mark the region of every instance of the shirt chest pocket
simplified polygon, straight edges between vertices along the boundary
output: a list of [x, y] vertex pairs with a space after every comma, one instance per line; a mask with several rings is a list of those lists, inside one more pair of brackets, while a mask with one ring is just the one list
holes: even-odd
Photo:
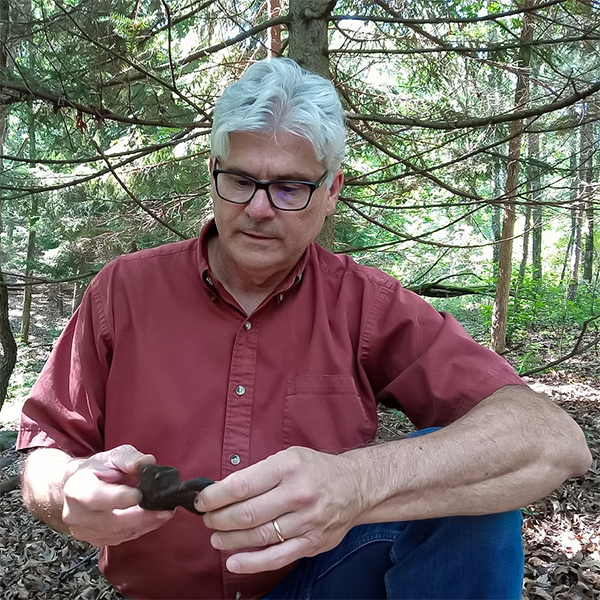
[[330, 453], [337, 453], [371, 442], [375, 435], [377, 424], [376, 416], [367, 414], [367, 410], [357, 391], [353, 377], [345, 375], [304, 375], [288, 379], [283, 415], [283, 443], [285, 447], [294, 446], [303, 446]]

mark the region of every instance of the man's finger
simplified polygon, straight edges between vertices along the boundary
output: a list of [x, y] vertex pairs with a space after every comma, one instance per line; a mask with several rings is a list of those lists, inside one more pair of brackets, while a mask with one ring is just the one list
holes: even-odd
[[128, 473], [136, 473], [141, 465], [148, 464], [156, 464], [155, 456], [148, 454], [144, 454], [138, 451], [134, 446], [128, 445], [122, 445], [103, 453], [108, 465], [113, 466], [122, 471]]
[[307, 551], [309, 543], [305, 538], [298, 537], [290, 539], [262, 550], [238, 553], [231, 556], [227, 559], [226, 564], [229, 571], [233, 573], [242, 573], [249, 574], [280, 569], [296, 561], [305, 556], [311, 555]]
[[[236, 530], [230, 531], [220, 528], [211, 535], [211, 543], [215, 549], [222, 550], [239, 550], [251, 548], [258, 548], [275, 545], [281, 543], [272, 519], [270, 519], [262, 524], [251, 529]], [[281, 532], [285, 531], [285, 536], [295, 537], [305, 530], [299, 520], [292, 515], [286, 515], [276, 519]]]
[[274, 519], [289, 512], [293, 508], [290, 496], [281, 488], [274, 488], [265, 493], [247, 500], [241, 501], [207, 513], [204, 517], [205, 525], [211, 529], [225, 532], [230, 531], [251, 529], [270, 522]]
[[81, 470], [69, 479], [65, 485], [64, 491], [66, 498], [72, 499], [79, 503], [84, 504], [92, 511], [104, 511], [116, 508], [123, 509], [135, 506], [141, 501], [142, 496], [137, 488], [121, 484], [109, 484], [99, 481], [95, 473], [89, 470]]
[[278, 461], [274, 460], [274, 456], [230, 475], [223, 480], [205, 488], [198, 496], [195, 503], [196, 509], [200, 512], [211, 512], [219, 509], [263, 494], [277, 486], [282, 480], [282, 473], [278, 465]]
[[157, 529], [174, 516], [174, 512], [166, 511], [157, 512], [143, 510], [138, 506], [122, 509], [117, 509], [110, 512], [108, 517], [105, 513], [102, 517], [102, 527], [95, 527], [92, 522], [70, 524], [71, 533], [75, 538], [85, 540], [96, 546], [111, 546], [135, 539]]

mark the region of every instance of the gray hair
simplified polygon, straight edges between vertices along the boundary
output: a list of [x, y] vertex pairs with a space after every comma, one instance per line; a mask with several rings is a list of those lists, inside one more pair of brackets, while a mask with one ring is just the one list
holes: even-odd
[[239, 80], [227, 87], [215, 105], [211, 138], [211, 156], [215, 158], [226, 158], [229, 153], [229, 132], [262, 132], [275, 133], [283, 131], [297, 135], [311, 143], [317, 159], [330, 172], [326, 185], [331, 186], [333, 175], [340, 167], [345, 151], [346, 130], [342, 106], [334, 86], [329, 80], [303, 69], [290, 58], [276, 58], [259, 61], [250, 66]]

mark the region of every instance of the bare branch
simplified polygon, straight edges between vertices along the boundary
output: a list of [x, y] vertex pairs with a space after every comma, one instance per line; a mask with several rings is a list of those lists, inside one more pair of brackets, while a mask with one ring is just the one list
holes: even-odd
[[352, 123], [348, 123], [348, 127], [354, 131], [366, 140], [372, 145], [380, 150], [387, 155], [393, 158], [410, 170], [411, 174], [423, 176], [447, 191], [457, 196], [473, 200], [483, 200], [480, 196], [463, 191], [453, 187], [429, 173], [428, 169], [421, 169], [416, 167], [412, 164], [387, 148], [378, 142], [371, 136], [359, 130]]
[[[235, 36], [217, 44], [212, 45], [191, 54], [186, 57], [179, 60], [175, 63], [177, 67], [186, 66], [203, 58], [226, 48], [275, 26], [289, 23], [289, 17], [282, 16], [274, 19], [271, 19], [254, 27], [248, 29]], [[121, 85], [136, 81], [144, 78], [144, 75], [138, 73], [136, 74], [127, 74], [113, 78], [103, 86], [108, 87]], [[158, 71], [169, 69], [169, 64], [167, 63], [154, 67]]]
[[[109, 173], [111, 169], [101, 169], [94, 173], [69, 181], [65, 183], [48, 186], [34, 187], [19, 187], [7, 185], [0, 185], [0, 190], [16, 191], [25, 192], [20, 196], [4, 197], [4, 200], [14, 200], [31, 194], [65, 189], [79, 185], [103, 176]], [[130, 157], [113, 166], [115, 168], [119, 168], [153, 152], [161, 147], [165, 147], [176, 144], [185, 139], [187, 132], [183, 132], [173, 137], [178, 141], [173, 141], [158, 145], [148, 147], [148, 150], [144, 149], [140, 150], [138, 154]], [[190, 135], [187, 139], [192, 139], [205, 133], [201, 132]], [[110, 158], [111, 154], [106, 156]]]
[[410, 127], [418, 127], [439, 130], [453, 130], [465, 128], [475, 128], [533, 118], [569, 107], [586, 98], [600, 91], [600, 82], [596, 82], [583, 90], [560, 100], [535, 108], [517, 111], [511, 113], [480, 118], [467, 119], [460, 121], [426, 121], [412, 118], [384, 116], [380, 115], [347, 114], [347, 119], [361, 121], [368, 121], [391, 125]]
[[555, 360], [542, 366], [519, 373], [520, 376], [526, 376], [540, 372], [562, 363], [573, 357], [586, 351], [600, 342], [600, 333], [589, 343], [584, 346], [581, 345], [585, 334], [590, 323], [600, 318], [600, 315], [595, 315], [584, 321], [579, 335], [571, 351]]
[[156, 221], [178, 236], [182, 239], [188, 239], [188, 236], [187, 236], [165, 221], [150, 209], [143, 204], [133, 193], [118, 175], [105, 154], [97, 143], [92, 139], [92, 143], [105, 162], [112, 175], [126, 193], [133, 201], [133, 202]]
[[[26, 287], [34, 287], [40, 285], [56, 284], [77, 281], [95, 276], [98, 272], [98, 270], [91, 270], [75, 276], [57, 279], [51, 279], [32, 276], [28, 276], [27, 279], [21, 282], [12, 282], [0, 281], [0, 286], [1, 286], [11, 289], [22, 289]], [[24, 278], [22, 274], [9, 273], [2, 271], [2, 276], [9, 276], [13, 277]]]
[[527, 8], [523, 7], [511, 11], [507, 11], [500, 13], [494, 13], [477, 17], [462, 17], [462, 18], [446, 16], [435, 19], [435, 18], [416, 19], [399, 17], [380, 17], [369, 15], [335, 15], [330, 18], [330, 21], [355, 20], [388, 23], [396, 23], [404, 25], [420, 25], [443, 24], [453, 23], [454, 24], [461, 24], [478, 23], [488, 21], [495, 21], [499, 19], [523, 14], [530, 12], [536, 12], [546, 8], [565, 3], [565, 0], [550, 0], [550, 1], [539, 4], [532, 8]]
[[[425, 48], [426, 47], [405, 49], [395, 48], [352, 48], [351, 55], [417, 55], [452, 52], [461, 54], [472, 53], [491, 53], [501, 51], [518, 49], [523, 45], [518, 43], [510, 44], [499, 44], [489, 44], [485, 46], [470, 46], [446, 45], [442, 46]], [[527, 45], [540, 47], [562, 45], [577, 42], [587, 42], [600, 40], [600, 35], [587, 32], [579, 36], [573, 37], [552, 38], [533, 40]], [[329, 55], [338, 54], [347, 54], [351, 51], [345, 48], [333, 48], [329, 50]]]

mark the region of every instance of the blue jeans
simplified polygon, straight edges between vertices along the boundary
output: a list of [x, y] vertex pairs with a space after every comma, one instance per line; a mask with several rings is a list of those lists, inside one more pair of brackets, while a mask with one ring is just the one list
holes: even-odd
[[335, 599], [346, 600], [357, 599], [451, 600], [520, 600], [522, 591], [524, 561], [521, 531], [522, 518], [519, 510], [506, 513], [472, 517], [451, 517], [419, 521], [362, 525], [353, 528], [336, 548], [315, 557], [302, 559], [297, 566], [265, 599]]
[[[520, 600], [522, 596], [524, 557], [521, 531], [522, 517], [520, 510], [492, 515], [439, 518], [419, 521], [371, 524], [353, 527], [337, 547], [318, 556], [302, 559], [297, 566], [264, 600], [305, 600], [312, 599], [365, 600], [370, 599], [419, 600]], [[425, 435], [432, 432], [434, 427], [413, 433], [407, 437]]]

